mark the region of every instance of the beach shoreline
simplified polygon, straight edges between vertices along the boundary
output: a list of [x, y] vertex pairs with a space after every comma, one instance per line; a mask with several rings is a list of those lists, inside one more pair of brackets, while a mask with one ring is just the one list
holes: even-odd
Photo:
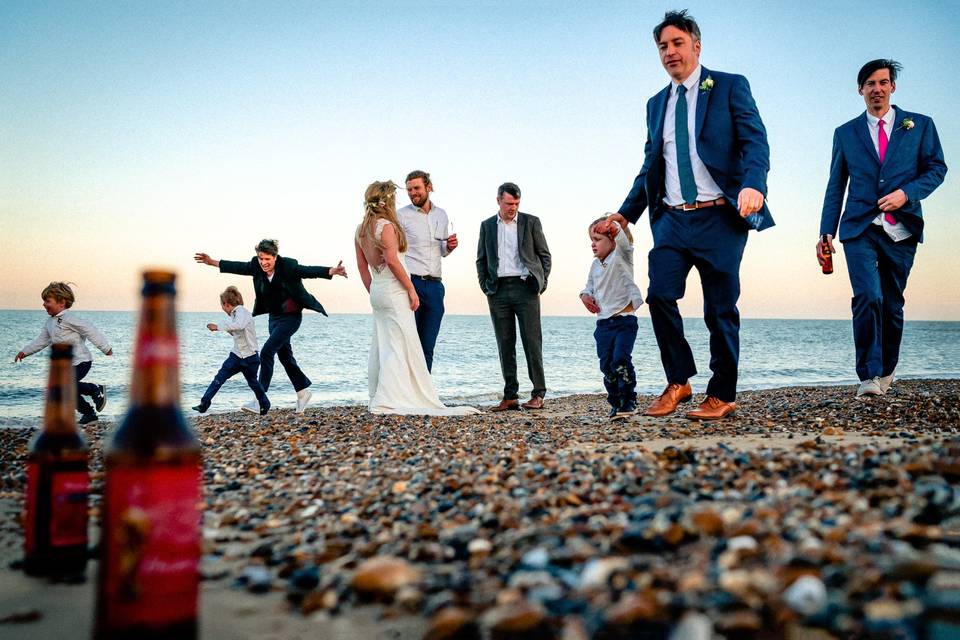
[[[206, 498], [201, 627], [204, 638], [420, 638], [443, 629], [441, 616], [460, 615], [463, 634], [473, 627], [508, 638], [511, 625], [531, 623], [540, 637], [628, 637], [638, 624], [669, 630], [685, 609], [702, 611], [716, 633], [757, 624], [773, 638], [812, 622], [782, 602], [800, 567], [826, 584], [830, 605], [850, 608], [867, 626], [884, 606], [887, 621], [939, 620], [925, 584], [948, 584], [960, 574], [960, 492], [955, 491], [960, 465], [960, 380], [899, 380], [889, 396], [855, 400], [852, 386], [792, 387], [740, 392], [738, 416], [715, 423], [693, 423], [679, 415], [658, 419], [642, 417], [611, 423], [601, 394], [550, 398], [544, 411], [457, 417], [373, 416], [360, 406], [309, 408], [303, 416], [282, 409], [262, 419], [238, 412], [191, 419], [204, 448]], [[23, 554], [18, 512], [23, 499], [23, 458], [32, 429], [0, 429], [0, 619], [19, 613], [34, 621], [0, 623], [0, 637], [63, 638], [89, 636], [96, 564], [91, 561], [84, 585], [49, 585], [8, 567]], [[366, 560], [377, 555], [398, 558], [417, 575], [397, 590], [372, 596], [353, 582]], [[100, 446], [110, 422], [87, 428], [92, 450], [92, 516], [97, 518], [102, 480]], [[303, 571], [317, 566], [318, 583], [303, 582]], [[727, 554], [733, 538], [751, 549]], [[79, 633], [63, 635], [65, 620]]]

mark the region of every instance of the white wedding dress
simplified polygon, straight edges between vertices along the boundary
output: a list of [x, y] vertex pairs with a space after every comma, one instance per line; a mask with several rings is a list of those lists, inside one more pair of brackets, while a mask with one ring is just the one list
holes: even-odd
[[[386, 264], [369, 265], [371, 274], [370, 299], [373, 312], [374, 325], [368, 365], [369, 409], [374, 414], [456, 415], [479, 414], [477, 409], [467, 406], [447, 407], [440, 401], [426, 364], [416, 327], [414, 313], [410, 308], [407, 292]], [[378, 243], [383, 229], [389, 222], [379, 219], [374, 233]], [[400, 254], [400, 263], [404, 265], [404, 255]]]

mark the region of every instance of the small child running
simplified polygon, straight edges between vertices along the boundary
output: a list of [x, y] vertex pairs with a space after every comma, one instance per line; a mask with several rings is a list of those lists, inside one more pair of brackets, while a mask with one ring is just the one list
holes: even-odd
[[[41, 291], [43, 307], [50, 317], [46, 321], [38, 337], [23, 348], [15, 357], [14, 362], [22, 361], [26, 357], [38, 352], [55, 343], [65, 343], [73, 346], [73, 360], [77, 389], [77, 409], [81, 414], [78, 424], [87, 424], [98, 420], [98, 413], [104, 409], [107, 399], [105, 386], [82, 381], [92, 368], [92, 354], [85, 344], [88, 339], [107, 356], [113, 356], [112, 348], [104, 334], [91, 323], [79, 317], [70, 310], [75, 301], [75, 294], [67, 282], [52, 282]], [[91, 405], [82, 396], [89, 396], [95, 404]]]
[[586, 285], [579, 297], [586, 308], [598, 317], [594, 336], [608, 400], [611, 406], [609, 417], [615, 420], [623, 419], [636, 412], [636, 377], [632, 359], [632, 353], [638, 330], [638, 322], [634, 312], [643, 304], [642, 294], [634, 280], [632, 236], [627, 228], [602, 216], [591, 223], [588, 229], [593, 253], [595, 257], [591, 265]]
[[[220, 324], [209, 323], [205, 326], [212, 332], [223, 331], [233, 336], [234, 346], [230, 353], [204, 394], [199, 404], [192, 408], [202, 414], [209, 409], [212, 399], [225, 382], [238, 373], [242, 373], [247, 383], [257, 397], [260, 415], [266, 415], [271, 405], [264, 390], [257, 377], [260, 360], [254, 320], [250, 312], [244, 307], [241, 292], [234, 286], [229, 286], [220, 295], [221, 308], [230, 319]], [[245, 405], [241, 408], [246, 412], [256, 413], [250, 405]]]

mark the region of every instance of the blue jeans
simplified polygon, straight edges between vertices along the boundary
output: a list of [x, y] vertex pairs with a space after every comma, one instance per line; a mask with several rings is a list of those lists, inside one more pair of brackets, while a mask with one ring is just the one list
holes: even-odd
[[83, 398], [83, 396], [95, 397], [99, 392], [98, 386], [92, 383], [81, 382], [89, 372], [92, 366], [92, 361], [85, 361], [74, 366], [76, 385], [76, 405], [77, 411], [84, 415], [95, 414], [94, 407]]
[[288, 314], [276, 314], [270, 313], [268, 324], [269, 336], [260, 351], [261, 361], [259, 375], [259, 381], [265, 392], [269, 390], [274, 370], [274, 356], [278, 358], [294, 388], [297, 392], [310, 386], [311, 382], [299, 367], [293, 354], [290, 340], [299, 328], [302, 321], [302, 313]]
[[856, 356], [856, 371], [860, 380], [890, 375], [898, 363], [903, 327], [904, 292], [917, 248], [915, 237], [894, 243], [879, 226], [871, 225], [864, 233], [843, 243], [845, 258], [853, 292], [852, 304], [853, 328]]
[[638, 330], [638, 321], [635, 315], [622, 315], [598, 320], [594, 334], [601, 372], [603, 373], [608, 402], [615, 409], [636, 407], [636, 375], [632, 360], [632, 353]]
[[257, 353], [242, 359], [231, 351], [201, 399], [201, 405], [205, 407], [210, 405], [212, 399], [226, 381], [238, 373], [242, 373], [248, 385], [255, 394], [261, 408], [269, 408], [270, 404], [265, 392], [257, 378], [257, 372], [261, 361]]
[[420, 306], [415, 312], [416, 326], [428, 370], [432, 372], [433, 355], [444, 312], [444, 301], [445, 289], [442, 282], [425, 280], [416, 276], [411, 276], [412, 282], [420, 301]]

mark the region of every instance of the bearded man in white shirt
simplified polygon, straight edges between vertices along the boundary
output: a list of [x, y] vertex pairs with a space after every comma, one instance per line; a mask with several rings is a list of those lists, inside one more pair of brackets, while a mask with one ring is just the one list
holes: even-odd
[[406, 267], [420, 301], [420, 306], [415, 312], [416, 325], [428, 371], [432, 371], [433, 354], [445, 309], [444, 304], [445, 290], [442, 280], [441, 259], [449, 255], [458, 246], [457, 235], [450, 232], [449, 218], [445, 210], [432, 202], [430, 198], [433, 188], [429, 173], [421, 170], [414, 170], [406, 178], [406, 188], [411, 204], [398, 210], [397, 217], [406, 235], [408, 245], [405, 257]]

